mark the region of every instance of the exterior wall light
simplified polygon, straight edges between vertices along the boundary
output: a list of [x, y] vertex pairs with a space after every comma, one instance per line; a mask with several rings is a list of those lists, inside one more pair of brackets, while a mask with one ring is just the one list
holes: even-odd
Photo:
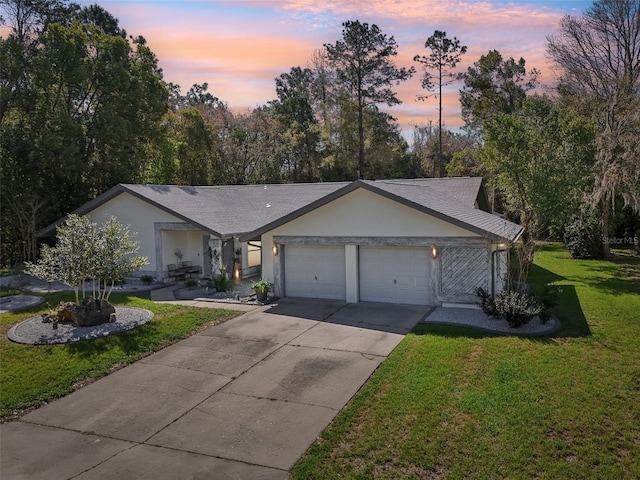
[[234, 270], [234, 278], [237, 280], [241, 279], [240, 278], [240, 268], [237, 264]]
[[434, 243], [431, 247], [431, 255], [433, 260], [436, 260], [438, 257], [438, 246], [435, 244]]
[[274, 242], [272, 248], [273, 256], [278, 256], [279, 251], [278, 246], [278, 244]]

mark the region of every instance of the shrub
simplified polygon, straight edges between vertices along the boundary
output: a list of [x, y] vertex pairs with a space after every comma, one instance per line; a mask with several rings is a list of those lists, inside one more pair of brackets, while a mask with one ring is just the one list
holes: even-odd
[[192, 288], [197, 286], [198, 285], [198, 281], [197, 280], [192, 278], [189, 278], [185, 280], [185, 286], [188, 288]]
[[224, 292], [228, 290], [231, 286], [233, 282], [230, 278], [228, 278], [226, 274], [221, 273], [221, 274], [214, 278], [212, 283], [217, 292]]
[[592, 214], [585, 213], [578, 217], [576, 217], [566, 226], [564, 236], [564, 243], [573, 259], [602, 258], [604, 253], [603, 243], [598, 219]]
[[505, 319], [512, 328], [517, 328], [525, 324], [540, 313], [540, 309], [531, 296], [518, 292], [504, 290], [497, 295], [494, 302], [498, 315]]
[[152, 284], [154, 279], [153, 276], [149, 275], [142, 275], [140, 278], [141, 282], [147, 285], [151, 285]]
[[480, 299], [480, 305], [483, 312], [487, 315], [495, 317], [499, 316], [496, 308], [495, 303], [491, 295], [487, 291], [480, 287], [477, 287], [475, 293]]

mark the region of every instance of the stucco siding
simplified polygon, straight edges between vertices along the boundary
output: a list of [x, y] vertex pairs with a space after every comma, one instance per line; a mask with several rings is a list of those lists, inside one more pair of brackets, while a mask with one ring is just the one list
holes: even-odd
[[431, 237], [448, 236], [477, 236], [477, 234], [454, 225], [363, 189], [358, 189], [271, 231], [275, 235], [342, 236], [427, 236]]
[[274, 236], [306, 236], [328, 237], [332, 236], [351, 237], [448, 237], [465, 237], [480, 238], [477, 234], [369, 191], [358, 189], [262, 235], [262, 277], [273, 281], [273, 261], [272, 248]]
[[[163, 230], [162, 233], [163, 257], [163, 270], [169, 264], [177, 264], [180, 262], [191, 261], [193, 266], [199, 266], [204, 269], [204, 257], [203, 232], [196, 230], [179, 231]], [[181, 261], [175, 254], [178, 248], [182, 255]]]
[[136, 240], [140, 242], [139, 254], [147, 257], [150, 263], [141, 270], [155, 272], [156, 268], [156, 249], [154, 222], [184, 223], [181, 219], [155, 207], [127, 193], [121, 194], [99, 206], [90, 212], [89, 216], [93, 222], [101, 223], [113, 216], [123, 225], [129, 225], [129, 231], [137, 233]]

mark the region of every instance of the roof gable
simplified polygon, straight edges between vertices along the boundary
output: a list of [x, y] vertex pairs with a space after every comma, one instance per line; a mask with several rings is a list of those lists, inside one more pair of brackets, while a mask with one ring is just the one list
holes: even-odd
[[[357, 180], [331, 194], [271, 222], [248, 234], [242, 236], [241, 240], [253, 239], [273, 229], [337, 199], [359, 188], [365, 189], [442, 220], [444, 220], [469, 231], [494, 240], [517, 241], [522, 231], [522, 227], [479, 209], [475, 207], [477, 192], [473, 195], [461, 192], [454, 196], [446, 195], [439, 192], [440, 188], [430, 188], [425, 180], [388, 180], [377, 181]], [[477, 186], [481, 187], [481, 179]]]
[[[119, 184], [73, 212], [80, 215], [86, 214], [120, 194], [126, 192], [205, 231], [220, 237], [238, 236], [255, 230], [265, 224], [283, 216], [333, 192], [349, 184], [345, 182], [327, 182], [326, 183], [217, 186], [138, 185], [134, 184]], [[39, 236], [55, 234], [55, 227], [63, 222], [65, 217], [38, 232]]]
[[478, 234], [454, 224], [446, 219], [442, 219], [367, 188], [355, 188], [329, 202], [325, 202], [303, 215], [299, 215], [265, 233], [267, 235], [290, 235], [310, 237], [396, 237], [400, 236], [415, 237], [477, 237]]

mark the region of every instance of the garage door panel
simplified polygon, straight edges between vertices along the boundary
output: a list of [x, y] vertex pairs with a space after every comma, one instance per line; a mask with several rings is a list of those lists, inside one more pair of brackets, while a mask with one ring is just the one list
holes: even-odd
[[402, 303], [428, 305], [432, 303], [432, 284], [430, 268], [431, 264], [430, 254], [428, 248], [412, 247], [381, 247], [361, 246], [359, 251], [360, 297], [361, 301], [367, 301], [389, 303]]
[[346, 296], [345, 254], [343, 246], [328, 246], [286, 245], [285, 250], [285, 295], [291, 297], [321, 298], [345, 300]]

